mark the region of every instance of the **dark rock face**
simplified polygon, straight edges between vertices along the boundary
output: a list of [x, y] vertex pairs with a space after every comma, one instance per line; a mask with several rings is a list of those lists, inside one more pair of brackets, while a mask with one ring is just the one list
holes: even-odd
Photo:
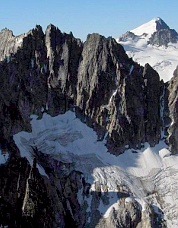
[[[77, 106], [80, 108], [85, 116], [89, 117], [89, 125], [92, 122], [96, 123], [103, 129], [108, 130], [108, 145], [116, 154], [120, 153], [124, 150], [124, 146], [128, 145], [132, 147], [140, 147], [143, 142], [148, 141], [151, 145], [155, 145], [158, 142], [160, 134], [159, 108], [160, 90], [160, 83], [158, 74], [147, 64], [144, 69], [127, 57], [122, 47], [116, 43], [113, 39], [109, 38], [107, 39], [97, 34], [88, 35], [87, 41], [85, 42], [82, 54], [82, 60], [79, 67], [78, 80]], [[154, 102], [155, 106], [151, 106]], [[103, 131], [103, 137], [105, 132]]]
[[178, 41], [178, 34], [174, 29], [170, 29], [168, 25], [160, 18], [157, 18], [156, 23], [156, 32], [153, 33], [148, 42], [148, 44], [159, 46], [163, 46], [167, 47], [169, 42], [173, 43], [177, 43]]
[[161, 89], [161, 85], [158, 73], [154, 70], [147, 64], [146, 63], [143, 74], [145, 86], [145, 114], [144, 112], [145, 118], [145, 133], [146, 141], [150, 142], [150, 145], [154, 145], [159, 142], [160, 136], [160, 124], [161, 126], [160, 119], [160, 101]]
[[[15, 53], [11, 54], [9, 62], [4, 61], [0, 63], [1, 85], [2, 85], [0, 95], [1, 112], [0, 117], [1, 122], [3, 131], [2, 132], [3, 137], [7, 139], [16, 132], [22, 129], [29, 129], [29, 113], [40, 113], [41, 107], [46, 105], [47, 90], [47, 86], [46, 82], [47, 78], [47, 74], [43, 71], [42, 67], [46, 60], [45, 50], [44, 35], [40, 26], [39, 26], [29, 32], [23, 39], [22, 47]], [[3, 124], [5, 118], [8, 124], [6, 125]]]
[[[53, 25], [49, 25], [46, 30], [45, 39], [47, 50], [47, 56], [49, 64], [48, 81], [48, 87], [51, 94], [55, 90], [55, 94], [52, 100], [56, 99], [56, 95], [61, 96], [58, 106], [61, 106], [61, 102], [63, 102], [68, 96], [68, 100], [74, 101], [76, 97], [77, 77], [79, 63], [83, 46], [82, 42], [78, 39], [74, 38], [72, 34], [68, 35], [69, 34], [62, 34], [60, 30]], [[54, 109], [58, 109], [55, 106]], [[66, 106], [64, 112], [67, 108]], [[53, 101], [50, 103], [54, 103]]]
[[161, 29], [154, 33], [153, 34], [149, 40], [149, 44], [154, 45], [161, 46], [165, 46], [167, 47], [169, 42], [173, 43], [177, 43], [178, 41], [178, 33], [173, 29]]
[[158, 17], [156, 20], [156, 30], [169, 29], [169, 27], [162, 19]]
[[[0, 69], [2, 89], [0, 93], [0, 99], [1, 109], [0, 118], [2, 129], [2, 137], [7, 139], [15, 133], [23, 129], [30, 130], [29, 117], [31, 113], [41, 116], [44, 111], [52, 115], [63, 113], [75, 103], [80, 111], [87, 120], [87, 124], [93, 126], [94, 123], [100, 139], [102, 139], [108, 130], [108, 145], [114, 152], [118, 154], [124, 151], [124, 146], [128, 145], [132, 147], [140, 147], [141, 143], [147, 141], [152, 145], [158, 142], [160, 133], [159, 114], [159, 101], [160, 91], [159, 78], [156, 72], [151, 69], [151, 67], [146, 66], [145, 70], [128, 58], [123, 48], [113, 38], [106, 38], [97, 34], [88, 35], [87, 40], [83, 45], [80, 40], [74, 38], [72, 34], [63, 34], [59, 29], [52, 25], [49, 25], [44, 35], [42, 28], [38, 26], [23, 36], [21, 47], [15, 52], [11, 54], [8, 63], [5, 59], [0, 65]], [[148, 103], [154, 99], [155, 108], [151, 108]], [[3, 122], [6, 115], [7, 124]], [[6, 31], [8, 35], [13, 37], [11, 33]], [[152, 95], [156, 93], [156, 98]]]
[[[77, 192], [81, 189], [83, 189], [82, 194], [86, 196], [90, 193], [85, 192], [87, 188], [87, 184], [82, 176], [82, 174], [76, 171], [70, 171], [69, 167], [69, 173], [64, 173], [62, 168], [65, 165], [54, 160], [50, 161], [49, 157], [44, 155], [41, 159], [41, 162], [45, 162], [44, 166], [49, 176], [49, 178], [41, 176], [36, 166], [36, 162], [40, 163], [39, 160], [34, 159], [32, 168], [26, 158], [13, 157], [4, 165], [0, 165], [0, 210], [0, 225], [4, 226], [15, 227], [80, 227], [85, 227], [87, 205], [80, 205], [77, 198]], [[34, 150], [34, 155], [39, 156], [39, 152]], [[64, 164], [66, 165], [70, 166], [70, 164]]]
[[120, 37], [119, 36], [119, 41], [123, 41], [124, 42], [128, 40], [130, 38], [133, 40], [138, 38], [135, 34], [129, 31], [127, 32]]
[[177, 153], [178, 151], [178, 66], [174, 72], [174, 76], [169, 83], [169, 88], [168, 86], [169, 94], [169, 105], [168, 103], [169, 108], [171, 123], [168, 130], [169, 134], [168, 140], [170, 149], [172, 153]]
[[45, 185], [44, 180], [39, 173], [38, 170], [33, 167], [31, 168], [26, 158], [14, 158], [9, 161], [4, 166], [0, 166], [0, 184], [1, 188], [0, 193], [1, 196], [0, 201], [0, 225], [4, 226], [15, 227], [35, 227], [40, 226], [45, 227], [49, 225], [50, 226], [55, 223], [55, 218], [52, 213], [52, 202], [49, 201], [49, 195]]
[[[0, 73], [1, 77], [0, 82], [2, 86], [0, 93], [0, 103], [1, 109], [0, 116], [1, 130], [2, 137], [7, 139], [15, 133], [23, 129], [30, 130], [29, 122], [29, 118], [32, 113], [42, 116], [41, 115], [44, 110], [53, 115], [58, 114], [67, 110], [71, 98], [73, 101], [76, 94], [77, 74], [78, 64], [82, 46], [81, 42], [73, 37], [73, 35], [62, 34], [58, 29], [53, 26], [48, 27], [45, 36], [41, 27], [39, 25], [24, 36], [21, 47], [15, 53], [11, 52], [8, 63], [6, 60], [0, 63]], [[5, 35], [6, 46], [11, 45], [11, 40], [8, 44], [8, 40]]]
[[87, 37], [87, 41], [85, 42], [82, 54], [82, 60], [79, 67], [78, 79], [77, 96], [77, 106], [87, 115], [94, 120], [98, 118], [98, 115], [101, 111], [101, 106], [108, 104], [113, 92], [116, 88], [118, 83], [121, 79], [122, 75], [120, 74], [119, 65], [120, 62], [125, 62], [126, 55], [122, 47], [116, 43], [116, 41], [110, 38], [107, 39], [97, 34], [92, 34]]

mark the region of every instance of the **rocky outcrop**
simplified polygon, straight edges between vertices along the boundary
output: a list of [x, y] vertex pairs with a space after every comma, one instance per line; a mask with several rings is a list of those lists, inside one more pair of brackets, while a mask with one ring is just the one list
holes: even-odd
[[8, 62], [6, 63], [10, 62], [13, 57], [13, 53], [14, 55], [17, 51], [22, 45], [23, 39], [26, 35], [27, 34], [23, 34], [19, 36], [14, 36], [12, 31], [6, 28], [0, 32], [0, 61], [3, 61], [4, 59]]
[[105, 219], [100, 220], [99, 224], [95, 227], [99, 228], [101, 227], [106, 228], [110, 227], [111, 228], [122, 228], [137, 227], [137, 226], [141, 220], [141, 212], [138, 203], [130, 198], [122, 198], [124, 199], [120, 199], [118, 205], [118, 209], [113, 208], [110, 213], [108, 217]]
[[163, 46], [167, 47], [169, 43], [177, 43], [178, 41], [178, 33], [173, 29], [163, 29], [159, 30], [152, 34], [152, 35], [149, 40], [148, 44], [159, 46]]
[[162, 46], [167, 47], [169, 43], [177, 43], [178, 41], [178, 34], [174, 29], [170, 29], [170, 28], [161, 18], [157, 18], [155, 22], [156, 24], [156, 32], [153, 33], [149, 39], [148, 44], [154, 45], [157, 46]]
[[138, 39], [138, 36], [137, 36], [133, 33], [129, 31], [126, 32], [126, 33], [119, 37], [118, 42], [122, 41], [123, 42], [127, 41], [128, 39], [132, 39], [133, 40]]

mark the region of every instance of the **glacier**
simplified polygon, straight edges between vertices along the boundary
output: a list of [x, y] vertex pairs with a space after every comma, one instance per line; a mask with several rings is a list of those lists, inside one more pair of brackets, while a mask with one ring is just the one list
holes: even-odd
[[[13, 138], [20, 151], [22, 157], [26, 157], [32, 165], [33, 153], [32, 147], [36, 147], [42, 154], [47, 154], [54, 159], [66, 163], [72, 163], [74, 170], [82, 172], [86, 179], [91, 185], [90, 192], [96, 191], [96, 186], [100, 184], [101, 193], [110, 192], [109, 199], [109, 204], [105, 205], [100, 201], [99, 209], [105, 219], [113, 208], [116, 210], [119, 206], [119, 199], [117, 194], [119, 185], [127, 193], [131, 192], [130, 196], [125, 199], [125, 203], [134, 200], [138, 201], [144, 212], [147, 203], [151, 203], [156, 209], [159, 208], [163, 211], [162, 217], [166, 220], [168, 227], [178, 227], [178, 223], [177, 219], [178, 215], [178, 155], [171, 155], [163, 139], [155, 147], [151, 147], [146, 142], [142, 150], [129, 148], [122, 154], [118, 156], [110, 154], [105, 145], [105, 138], [102, 142], [97, 140], [96, 132], [78, 119], [73, 111], [67, 111], [65, 114], [61, 114], [55, 117], [48, 116], [45, 112], [40, 120], [36, 115], [31, 115], [31, 122], [32, 132], [27, 132], [23, 131], [14, 135]], [[48, 175], [45, 171], [45, 168], [38, 164], [39, 173], [48, 179]], [[88, 206], [88, 211], [90, 211], [91, 201], [91, 196], [87, 198]], [[80, 203], [84, 200], [80, 192], [78, 192], [78, 199]], [[158, 211], [156, 213], [162, 213]], [[64, 164], [64, 169], [66, 168]]]

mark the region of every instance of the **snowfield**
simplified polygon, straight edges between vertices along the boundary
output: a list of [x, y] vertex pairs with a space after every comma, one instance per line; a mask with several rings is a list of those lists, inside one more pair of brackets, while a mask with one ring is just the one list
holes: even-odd
[[[105, 145], [105, 140], [101, 141], [97, 141], [97, 136], [93, 129], [88, 127], [78, 119], [73, 111], [69, 111], [64, 114], [53, 117], [44, 113], [42, 119], [38, 120], [36, 116], [33, 115], [31, 120], [32, 132], [20, 132], [14, 136], [14, 140], [20, 151], [22, 157], [25, 156], [32, 165], [32, 151], [31, 147], [37, 147], [39, 151], [45, 154], [49, 154], [54, 159], [68, 163], [74, 163], [74, 169], [83, 172], [87, 181], [91, 183], [91, 187], [90, 191], [95, 191], [96, 183], [100, 184], [102, 193], [107, 191], [111, 193], [110, 198], [109, 205], [104, 205], [101, 200], [99, 208], [106, 218], [113, 207], [117, 209], [119, 200], [117, 194], [119, 186], [125, 187], [125, 191], [134, 193], [125, 201], [130, 201], [134, 197], [142, 206], [143, 211], [147, 202], [159, 207], [163, 211], [168, 227], [178, 227], [178, 223], [177, 219], [178, 215], [178, 156], [171, 155], [166, 144], [161, 140], [159, 144], [152, 148], [146, 143], [142, 150], [127, 149], [123, 155], [116, 156], [109, 153]], [[42, 167], [38, 166], [40, 173], [48, 178], [48, 176]], [[83, 200], [78, 192], [79, 202]], [[91, 198], [88, 198], [88, 204], [91, 205]]]
[[140, 36], [144, 34], [142, 33], [146, 33], [148, 38], [149, 37], [153, 34], [153, 33], [157, 31], [156, 24], [157, 21], [159, 24], [160, 19], [159, 17], [157, 18], [155, 18], [148, 22], [130, 31], [133, 33], [138, 36]]
[[136, 43], [132, 40], [130, 40], [126, 42], [119, 42], [124, 48], [129, 57], [132, 57], [134, 61], [138, 62], [139, 64], [143, 66], [147, 63], [148, 63], [158, 72], [161, 79], [165, 82], [169, 81], [173, 76], [173, 73], [176, 68], [178, 64], [178, 43], [174, 45], [170, 43], [167, 48], [162, 46], [160, 47], [153, 46], [151, 45], [147, 45], [147, 41], [142, 39], [143, 38], [139, 38], [139, 39]]

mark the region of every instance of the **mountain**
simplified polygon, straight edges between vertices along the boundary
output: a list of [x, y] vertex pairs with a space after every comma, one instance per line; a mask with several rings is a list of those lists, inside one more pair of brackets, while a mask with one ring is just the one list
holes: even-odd
[[168, 25], [160, 18], [156, 18], [124, 34], [119, 38], [117, 40], [120, 44], [124, 46], [124, 48], [129, 56], [133, 58], [134, 60], [142, 65], [148, 63], [158, 72], [160, 76], [165, 82], [170, 80], [177, 65], [178, 43], [178, 33], [174, 29], [170, 29]]
[[15, 37], [12, 31], [5, 29], [0, 32], [0, 86], [0, 144], [1, 148], [0, 163], [0, 226], [17, 227], [96, 227], [100, 228], [131, 227], [177, 227], [178, 205], [178, 185], [177, 166], [178, 141], [177, 137], [178, 127], [177, 107], [178, 97], [177, 93], [178, 85], [178, 68], [175, 69], [172, 79], [166, 83], [160, 80], [158, 73], [148, 64], [143, 67], [128, 57], [123, 47], [110, 37], [106, 38], [96, 33], [88, 35], [84, 43], [70, 34], [63, 33], [51, 23], [44, 33], [42, 27], [38, 25], [27, 33]]

